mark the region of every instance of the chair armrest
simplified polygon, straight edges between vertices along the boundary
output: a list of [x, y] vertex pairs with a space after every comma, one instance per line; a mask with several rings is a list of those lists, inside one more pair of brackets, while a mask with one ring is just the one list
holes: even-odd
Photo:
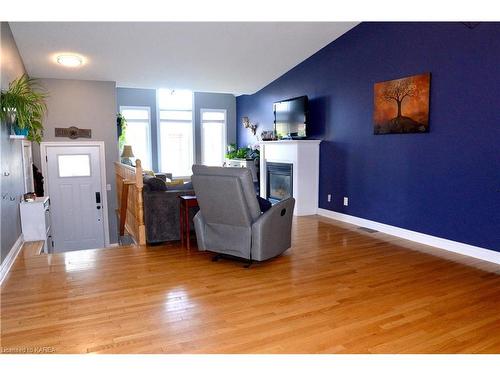
[[259, 217], [252, 225], [252, 248], [251, 253], [252, 259], [259, 261], [268, 259], [276, 256], [287, 250], [291, 245], [291, 232], [293, 213], [295, 202], [295, 198], [288, 198], [276, 204], [270, 209]]
[[201, 211], [197, 211], [199, 212], [194, 216], [193, 220], [195, 228], [198, 249], [199, 251], [203, 251], [208, 250], [206, 243], [205, 232], [205, 222], [201, 213]]

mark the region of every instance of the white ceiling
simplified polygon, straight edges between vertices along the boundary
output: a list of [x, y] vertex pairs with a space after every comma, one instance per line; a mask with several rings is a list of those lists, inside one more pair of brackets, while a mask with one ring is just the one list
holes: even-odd
[[[357, 22], [288, 22], [284, 23], [274, 22], [261, 23], [243, 22], [79, 22], [10, 22], [11, 29], [28, 73], [32, 77], [116, 81], [118, 87], [190, 89], [194, 91], [219, 92], [238, 94], [251, 94], [262, 88], [355, 26]], [[54, 63], [54, 54], [62, 52], [74, 52], [84, 56], [87, 62], [78, 69], [65, 68]]]

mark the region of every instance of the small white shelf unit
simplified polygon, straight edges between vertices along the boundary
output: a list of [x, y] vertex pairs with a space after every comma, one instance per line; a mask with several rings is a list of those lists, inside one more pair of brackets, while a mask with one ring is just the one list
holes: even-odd
[[254, 183], [259, 181], [258, 177], [259, 169], [258, 159], [245, 160], [247, 159], [227, 159], [226, 157], [226, 167], [241, 168], [246, 168], [250, 169]]
[[20, 206], [21, 222], [24, 241], [44, 241], [43, 251], [46, 253], [50, 253], [52, 248], [51, 224], [50, 215], [50, 200], [48, 196], [46, 197], [37, 197], [34, 201], [30, 202], [21, 201]]

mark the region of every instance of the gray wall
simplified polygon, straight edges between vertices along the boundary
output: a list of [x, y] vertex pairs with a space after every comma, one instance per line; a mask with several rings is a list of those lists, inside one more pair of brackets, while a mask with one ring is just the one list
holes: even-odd
[[151, 141], [153, 170], [158, 171], [158, 132], [156, 108], [156, 90], [154, 89], [117, 88], [117, 112], [120, 112], [120, 106], [142, 106], [150, 108], [151, 122]]
[[[117, 224], [115, 211], [116, 207], [116, 192], [114, 168], [114, 162], [118, 160], [118, 146], [116, 124], [116, 82], [54, 79], [40, 79], [41, 85], [50, 93], [47, 101], [48, 109], [47, 117], [44, 123], [45, 128], [43, 141], [72, 141], [67, 138], [54, 138], [55, 127], [64, 127], [75, 126], [81, 128], [92, 129], [92, 141], [104, 141], [106, 150], [105, 159], [107, 184], [111, 184], [111, 191], [107, 191], [110, 243], [117, 243]], [[40, 167], [40, 150], [37, 144], [33, 149], [34, 164]], [[88, 140], [86, 139], [78, 139], [77, 141]]]
[[[201, 163], [201, 140], [200, 109], [225, 109], [227, 112], [227, 144], [236, 143], [236, 100], [233, 94], [206, 93], [204, 92], [194, 92], [194, 109], [195, 143], [195, 163]], [[153, 166], [155, 171], [159, 171], [159, 147], [158, 143], [159, 127], [156, 110], [156, 89], [121, 88], [117, 88], [117, 112], [120, 106], [148, 106], [151, 110], [151, 138]]]
[[[9, 140], [10, 130], [3, 122], [0, 126], [0, 150], [1, 166], [0, 177], [1, 203], [0, 207], [1, 215], [1, 237], [0, 244], [1, 248], [0, 255], [1, 263], [4, 260], [13, 245], [22, 233], [20, 224], [19, 203], [24, 192], [23, 172], [22, 161], [22, 150], [21, 141], [17, 140]], [[25, 73], [25, 69], [14, 40], [9, 26], [7, 22], [1, 22], [0, 43], [1, 88], [5, 89], [11, 81]], [[4, 176], [4, 173], [9, 173], [9, 176]], [[10, 197], [15, 198], [13, 202]], [[1, 197], [6, 195], [5, 199]]]
[[195, 147], [196, 163], [201, 164], [201, 126], [200, 109], [225, 109], [227, 112], [227, 144], [236, 143], [236, 100], [234, 95], [230, 94], [207, 93], [203, 92], [194, 92], [195, 130]]

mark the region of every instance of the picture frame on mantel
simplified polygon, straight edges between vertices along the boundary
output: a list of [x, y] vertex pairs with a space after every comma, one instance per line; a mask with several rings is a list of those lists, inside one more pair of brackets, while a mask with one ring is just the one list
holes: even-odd
[[429, 115], [430, 83], [431, 73], [425, 73], [388, 81], [380, 82], [374, 84], [374, 96], [373, 131], [375, 135], [386, 134], [421, 133], [425, 133], [429, 132]]

